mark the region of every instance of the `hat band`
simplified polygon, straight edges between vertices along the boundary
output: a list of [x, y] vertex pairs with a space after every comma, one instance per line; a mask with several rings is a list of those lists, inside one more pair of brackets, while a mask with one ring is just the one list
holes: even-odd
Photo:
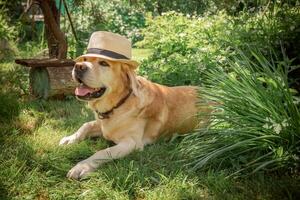
[[121, 54], [108, 50], [96, 48], [89, 48], [88, 50], [87, 48], [87, 53], [90, 53], [97, 54], [109, 57], [116, 59], [125, 59], [129, 60], [129, 58]]

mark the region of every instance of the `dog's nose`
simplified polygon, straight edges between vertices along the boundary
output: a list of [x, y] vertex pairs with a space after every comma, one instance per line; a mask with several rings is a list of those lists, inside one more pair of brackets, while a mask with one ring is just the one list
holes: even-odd
[[76, 63], [74, 67], [75, 67], [75, 70], [79, 72], [83, 72], [87, 70], [87, 66], [85, 64], [81, 63]]
[[85, 64], [81, 63], [76, 63], [74, 66], [74, 74], [76, 78], [81, 79], [82, 79], [84, 75], [87, 70], [87, 66]]

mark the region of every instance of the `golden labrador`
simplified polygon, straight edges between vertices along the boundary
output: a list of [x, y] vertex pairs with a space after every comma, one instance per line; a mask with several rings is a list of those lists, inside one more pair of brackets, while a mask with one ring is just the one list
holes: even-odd
[[[76, 63], [73, 73], [73, 77], [80, 85], [76, 92], [78, 98], [87, 101], [89, 106], [96, 113], [96, 120], [94, 121], [85, 123], [77, 132], [70, 136], [63, 138], [60, 142], [61, 145], [75, 143], [92, 136], [101, 136], [106, 139], [113, 141], [116, 145], [112, 147], [99, 151], [90, 157], [80, 162], [68, 172], [68, 177], [77, 179], [93, 171], [100, 165], [111, 160], [123, 157], [135, 150], [142, 150], [145, 145], [153, 143], [161, 136], [169, 136], [175, 133], [186, 133], [193, 130], [200, 123], [196, 117], [197, 111], [197, 88], [192, 86], [168, 87], [150, 82], [144, 78], [135, 75], [135, 73], [127, 64], [105, 60], [98, 58], [84, 58], [85, 61]], [[111, 109], [117, 105], [123, 99], [122, 104], [112, 110]], [[82, 75], [75, 75], [81, 71], [84, 71]]]
[[[83, 124], [76, 133], [61, 139], [60, 145], [75, 143], [83, 140], [88, 137], [98, 136], [114, 142], [116, 145], [99, 151], [90, 157], [80, 162], [71, 169], [67, 175], [70, 178], [78, 179], [93, 171], [102, 164], [115, 159], [123, 157], [136, 150], [142, 150], [145, 145], [155, 142], [159, 137], [164, 136], [169, 137], [176, 133], [186, 133], [191, 131], [197, 126], [206, 124], [206, 120], [202, 120], [201, 124], [196, 116], [198, 111], [196, 104], [198, 100], [197, 88], [192, 86], [170, 87], [157, 84], [136, 75], [134, 69], [130, 64], [131, 61], [124, 61], [112, 60], [90, 56], [81, 56], [76, 63], [72, 74], [73, 78], [79, 85], [75, 91], [77, 98], [87, 102], [90, 108], [95, 112], [96, 120]], [[200, 112], [210, 112], [209, 108], [205, 108]], [[104, 51], [109, 56], [111, 52]], [[109, 34], [105, 32], [99, 32], [102, 34]], [[91, 45], [95, 43], [90, 40]], [[99, 50], [92, 49], [94, 52]], [[103, 53], [102, 49], [99, 53]]]

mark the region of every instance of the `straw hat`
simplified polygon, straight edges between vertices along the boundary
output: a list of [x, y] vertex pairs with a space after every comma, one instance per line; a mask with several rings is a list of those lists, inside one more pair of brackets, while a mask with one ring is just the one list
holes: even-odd
[[133, 60], [131, 60], [131, 42], [125, 37], [114, 33], [102, 31], [98, 31], [93, 33], [92, 34], [89, 41], [87, 49], [87, 53], [75, 59], [77, 62], [80, 58], [85, 57], [97, 57], [109, 60], [121, 62], [129, 64], [130, 66], [134, 68], [134, 69], [138, 67], [139, 63]]

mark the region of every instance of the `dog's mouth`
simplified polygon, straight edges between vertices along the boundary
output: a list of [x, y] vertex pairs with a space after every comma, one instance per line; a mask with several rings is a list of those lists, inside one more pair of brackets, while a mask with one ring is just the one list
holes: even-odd
[[99, 98], [105, 93], [106, 89], [106, 87], [94, 88], [92, 88], [86, 85], [81, 81], [79, 81], [80, 83], [78, 87], [77, 86], [75, 90], [75, 94], [79, 99], [88, 100], [98, 98]]

